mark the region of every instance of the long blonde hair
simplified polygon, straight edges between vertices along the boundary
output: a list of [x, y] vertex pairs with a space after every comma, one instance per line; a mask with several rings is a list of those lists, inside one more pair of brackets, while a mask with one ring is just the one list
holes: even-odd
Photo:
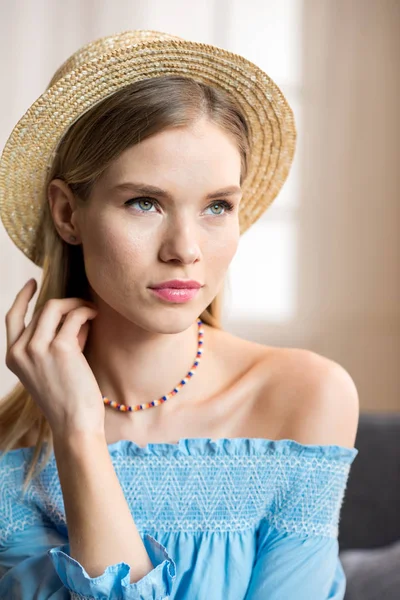
[[[84, 201], [88, 200], [93, 186], [106, 169], [123, 151], [148, 137], [171, 127], [187, 126], [203, 116], [221, 127], [236, 143], [241, 155], [241, 183], [247, 175], [250, 148], [249, 131], [243, 113], [233, 100], [222, 91], [189, 78], [178, 76], [162, 76], [143, 80], [127, 86], [105, 99], [83, 115], [68, 130], [61, 142], [47, 176], [42, 199], [42, 216], [37, 238], [37, 252], [44, 257], [42, 280], [33, 315], [42, 308], [50, 298], [78, 297], [90, 300], [90, 290], [84, 267], [82, 247], [68, 244], [59, 236], [55, 228], [47, 197], [48, 184], [55, 178], [61, 179], [68, 184], [74, 194]], [[39, 432], [23, 489], [25, 493], [34, 474], [45, 444], [46, 451], [40, 465], [39, 473], [48, 461], [53, 449], [52, 432], [45, 417], [22, 384], [18, 383], [0, 402], [0, 430], [4, 433], [1, 445], [2, 457], [27, 435], [35, 427]], [[220, 292], [200, 316], [206, 324], [221, 329], [221, 316], [222, 298]]]

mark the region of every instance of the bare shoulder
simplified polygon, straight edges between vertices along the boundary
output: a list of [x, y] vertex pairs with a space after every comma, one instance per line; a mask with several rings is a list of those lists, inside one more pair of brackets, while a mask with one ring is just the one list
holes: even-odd
[[249, 340], [240, 337], [228, 331], [207, 326], [207, 338], [210, 338], [212, 346], [215, 351], [215, 356], [221, 358], [228, 359], [231, 365], [238, 363], [252, 365], [261, 361], [269, 355], [275, 348]]
[[[264, 361], [265, 371], [268, 375], [265, 382], [261, 387], [261, 393], [256, 407], [260, 412], [260, 418], [266, 418], [272, 407], [280, 417], [282, 424], [280, 439], [292, 439], [304, 444], [319, 444], [324, 445], [333, 444], [353, 448], [355, 442], [359, 417], [359, 400], [355, 383], [346, 369], [334, 361], [306, 349], [288, 348], [275, 348], [273, 354], [267, 349]], [[263, 371], [259, 370], [260, 376], [263, 377]]]

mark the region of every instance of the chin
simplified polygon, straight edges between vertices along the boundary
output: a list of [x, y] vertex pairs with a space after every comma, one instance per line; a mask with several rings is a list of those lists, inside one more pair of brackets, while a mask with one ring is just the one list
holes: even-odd
[[165, 311], [161, 310], [154, 310], [151, 317], [151, 330], [167, 334], [179, 333], [191, 327], [197, 320], [204, 309], [196, 310], [192, 308], [188, 310], [188, 307], [183, 308], [181, 304], [178, 309], [178, 305], [174, 305], [174, 310], [169, 309]]
[[118, 311], [124, 319], [139, 328], [149, 332], [170, 334], [179, 333], [186, 330], [195, 323], [204, 309], [201, 305], [200, 307], [179, 304], [175, 304], [170, 306], [151, 306], [141, 307], [137, 310], [138, 306], [136, 305], [134, 310], [125, 308]]

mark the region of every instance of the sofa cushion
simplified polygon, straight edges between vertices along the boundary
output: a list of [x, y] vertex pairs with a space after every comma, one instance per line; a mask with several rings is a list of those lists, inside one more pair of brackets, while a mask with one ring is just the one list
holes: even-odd
[[345, 600], [400, 600], [400, 540], [383, 548], [352, 550], [345, 550], [340, 553], [339, 557], [346, 575], [347, 582]]
[[355, 446], [360, 451], [351, 468], [347, 488], [341, 513], [341, 520], [339, 526], [339, 543], [340, 551], [356, 549], [373, 549], [382, 548], [400, 540], [400, 414], [390, 413], [361, 413]]

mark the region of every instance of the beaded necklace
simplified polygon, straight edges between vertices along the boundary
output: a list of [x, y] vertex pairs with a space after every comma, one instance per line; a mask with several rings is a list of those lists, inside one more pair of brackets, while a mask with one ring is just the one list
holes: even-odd
[[177, 394], [182, 387], [191, 379], [199, 363], [199, 360], [202, 355], [203, 338], [204, 332], [202, 319], [197, 319], [198, 329], [198, 347], [195, 361], [185, 377], [174, 387], [172, 391], [158, 399], [148, 403], [133, 406], [121, 404], [110, 400], [107, 397], [103, 396], [103, 400], [104, 404], [116, 409], [124, 412], [141, 410], [157, 406], [163, 403], [173, 396]]

